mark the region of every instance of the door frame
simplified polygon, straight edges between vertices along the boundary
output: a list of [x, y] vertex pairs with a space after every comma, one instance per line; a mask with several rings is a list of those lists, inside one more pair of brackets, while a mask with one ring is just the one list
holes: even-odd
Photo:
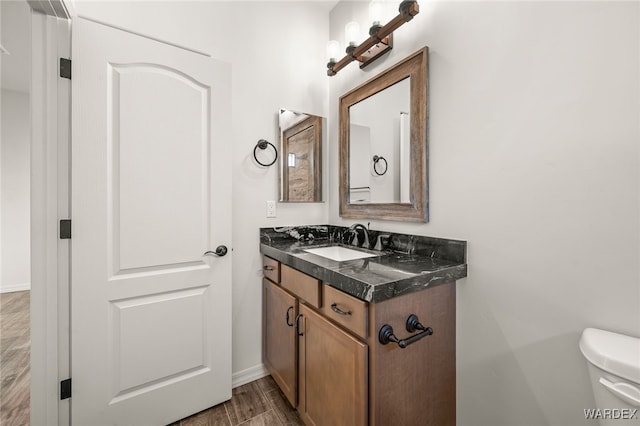
[[58, 220], [70, 217], [70, 154], [71, 82], [58, 76], [59, 57], [69, 58], [71, 54], [71, 14], [68, 5], [62, 0], [27, 0], [31, 7], [32, 67], [30, 98], [31, 104], [31, 281], [30, 316], [31, 349], [30, 354], [30, 411], [31, 425], [49, 424], [70, 425], [69, 400], [59, 400], [59, 381], [68, 377], [70, 369], [69, 324], [69, 280], [70, 260], [69, 241], [58, 239]]

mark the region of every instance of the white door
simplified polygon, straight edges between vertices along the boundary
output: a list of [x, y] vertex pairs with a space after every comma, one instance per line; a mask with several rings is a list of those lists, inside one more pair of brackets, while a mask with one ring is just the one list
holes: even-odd
[[[72, 424], [81, 426], [109, 424], [164, 425], [231, 398], [231, 264], [230, 103], [230, 66], [200, 54], [79, 18], [73, 21], [72, 124], [72, 237], [71, 320]], [[225, 257], [204, 253], [224, 244], [230, 249]]]

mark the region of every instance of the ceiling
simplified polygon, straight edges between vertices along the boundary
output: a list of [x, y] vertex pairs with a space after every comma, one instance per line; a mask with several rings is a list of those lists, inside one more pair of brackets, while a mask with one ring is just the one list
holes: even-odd
[[30, 8], [25, 0], [2, 0], [0, 3], [2, 19], [1, 26], [1, 44], [8, 50], [10, 54], [2, 54], [2, 71], [1, 88], [5, 89], [23, 92], [29, 92], [31, 72], [30, 68], [31, 56], [31, 33]]
[[[29, 93], [31, 73], [30, 65], [31, 59], [31, 34], [30, 7], [25, 0], [0, 0], [2, 21], [0, 26], [1, 30], [0, 41], [3, 47], [7, 49], [10, 54], [2, 54], [1, 88]], [[321, 3], [326, 5], [328, 12], [339, 2], [337, 0], [326, 0]]]

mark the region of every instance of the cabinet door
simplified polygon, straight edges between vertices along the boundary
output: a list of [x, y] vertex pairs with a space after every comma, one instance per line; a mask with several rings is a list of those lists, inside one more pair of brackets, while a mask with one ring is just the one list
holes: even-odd
[[296, 407], [297, 381], [296, 357], [297, 343], [295, 327], [295, 322], [298, 311], [298, 303], [295, 297], [291, 295], [267, 279], [263, 279], [263, 301], [264, 305], [263, 314], [264, 331], [263, 336], [263, 351], [264, 363], [292, 406]]
[[345, 332], [305, 305], [300, 304], [299, 367], [299, 396], [298, 411], [306, 424], [322, 426], [350, 426], [365, 425], [367, 421], [367, 400], [368, 354], [367, 345]]

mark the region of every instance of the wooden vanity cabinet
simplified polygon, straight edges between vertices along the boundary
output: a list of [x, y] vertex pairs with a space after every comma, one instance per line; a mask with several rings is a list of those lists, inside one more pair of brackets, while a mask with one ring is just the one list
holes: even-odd
[[324, 285], [322, 290], [323, 298], [323, 305], [320, 311], [327, 318], [335, 322], [362, 339], [366, 341], [367, 335], [368, 311], [368, 303], [358, 299], [328, 285]]
[[268, 279], [263, 278], [263, 354], [264, 362], [274, 379], [292, 406], [297, 406], [297, 372], [296, 355], [298, 346], [295, 323], [298, 312], [298, 302], [296, 298]]
[[[264, 361], [275, 380], [307, 425], [328, 426], [394, 425], [411, 426], [452, 426], [456, 425], [455, 348], [455, 281], [373, 303], [364, 302], [285, 265], [278, 265], [280, 285], [264, 278]], [[383, 325], [390, 325], [400, 340], [416, 335], [406, 330], [407, 316], [416, 314], [422, 324], [433, 329], [433, 334], [419, 340], [403, 349], [393, 342], [383, 346], [378, 340], [378, 334]]]
[[[369, 424], [379, 426], [395, 425], [410, 426], [456, 426], [456, 420], [456, 292], [455, 281], [402, 295], [381, 302], [369, 304], [369, 399], [370, 403]], [[395, 335], [402, 339], [414, 335], [406, 330], [406, 322], [409, 314], [416, 314], [423, 325], [432, 328], [433, 334], [414, 343], [403, 349], [392, 343], [383, 346], [378, 340], [379, 330], [386, 324], [392, 325]]]
[[367, 421], [367, 411], [368, 389], [367, 385], [368, 371], [367, 367], [368, 351], [367, 345], [339, 328], [321, 315], [302, 303], [300, 307], [301, 320], [299, 334], [299, 400], [297, 409], [306, 425], [365, 426]]
[[[356, 330], [361, 334], [365, 333], [362, 311], [365, 303], [336, 290], [339, 294], [331, 294], [320, 281], [301, 272], [284, 265], [274, 265], [273, 260], [265, 257], [264, 270], [269, 272], [263, 280], [263, 358], [266, 366], [292, 406], [296, 407], [302, 420], [308, 425], [363, 426], [367, 425], [368, 409], [368, 349], [367, 344], [325, 317], [321, 312], [323, 295], [335, 305], [328, 315], [338, 312], [352, 312], [348, 315], [337, 314], [347, 328], [351, 327], [352, 313], [356, 311]], [[276, 278], [275, 270], [279, 271], [279, 285], [268, 278]]]
[[293, 294], [299, 299], [319, 309], [321, 305], [321, 292], [322, 282], [319, 280], [285, 265], [281, 265], [281, 286]]
[[275, 283], [280, 283], [281, 279], [280, 266], [280, 262], [265, 256], [263, 256], [263, 273], [264, 277], [270, 280]]

